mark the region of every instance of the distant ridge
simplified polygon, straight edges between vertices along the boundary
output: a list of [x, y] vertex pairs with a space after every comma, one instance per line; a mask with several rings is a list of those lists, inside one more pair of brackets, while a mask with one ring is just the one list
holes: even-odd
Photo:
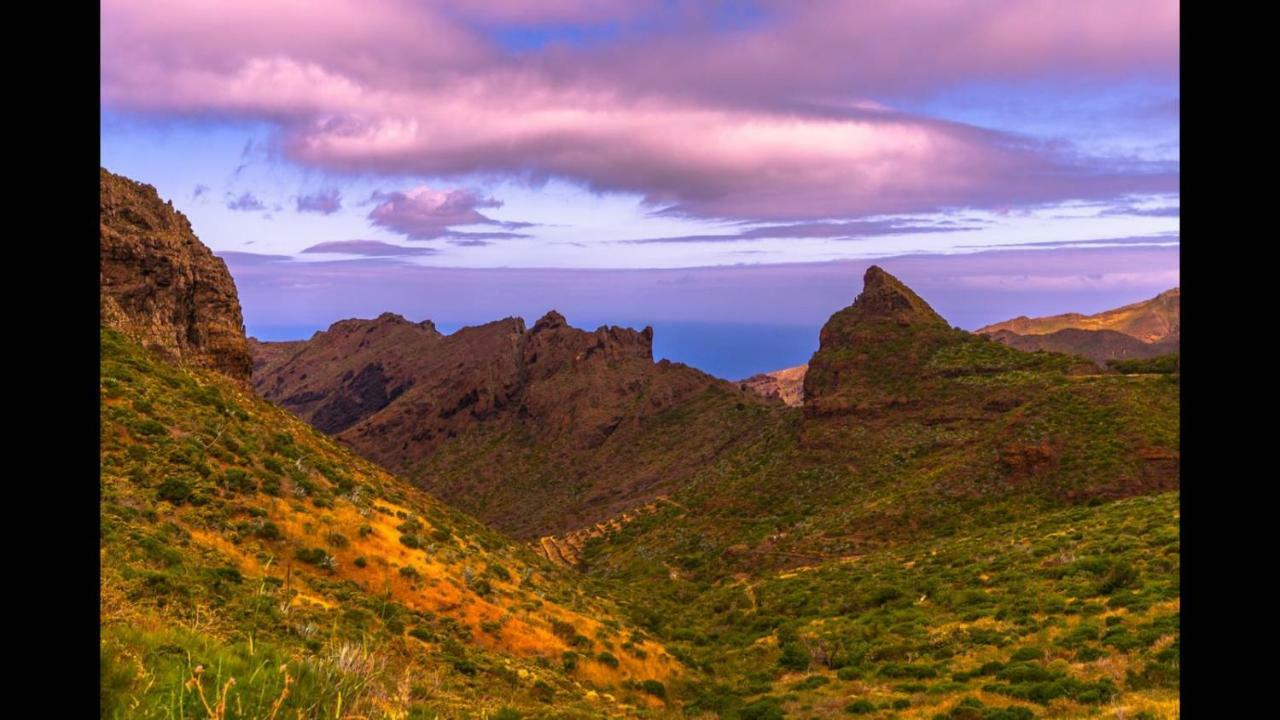
[[993, 334], [1002, 330], [1024, 335], [1045, 335], [1066, 329], [1097, 331], [1108, 330], [1128, 335], [1145, 343], [1176, 342], [1180, 335], [1180, 289], [1176, 287], [1161, 293], [1153, 298], [1091, 315], [1072, 313], [1034, 318], [1022, 316], [978, 329], [978, 334]]

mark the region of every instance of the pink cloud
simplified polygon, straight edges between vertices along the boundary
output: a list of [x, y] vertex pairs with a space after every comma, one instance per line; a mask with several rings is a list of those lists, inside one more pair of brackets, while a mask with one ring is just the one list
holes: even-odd
[[[522, 223], [506, 223], [492, 219], [479, 212], [478, 208], [496, 208], [502, 205], [501, 201], [481, 196], [471, 191], [460, 189], [443, 191], [421, 186], [404, 192], [375, 193], [374, 199], [382, 201], [369, 213], [369, 219], [375, 224], [405, 235], [410, 239], [425, 240], [450, 235], [468, 235], [451, 230], [451, 226], [460, 226], [480, 224], [518, 226]], [[497, 233], [504, 237], [511, 237], [510, 233]], [[490, 238], [494, 233], [485, 233]]]
[[[545, 4], [324, 0], [267, 4], [235, 0], [214, 5], [107, 0], [103, 7], [103, 101], [109, 107], [171, 115], [230, 115], [273, 121], [285, 156], [305, 164], [344, 171], [451, 176], [474, 173], [577, 180], [593, 190], [636, 192], [657, 209], [703, 216], [783, 220], [931, 210], [947, 206], [1011, 204], [1177, 189], [1177, 172], [1137, 173], [1094, 167], [1053, 148], [977, 128], [894, 112], [877, 99], [930, 91], [951, 84], [1073, 73], [1106, 77], [1155, 72], [1177, 76], [1178, 12], [1172, 0], [965, 2], [912, 0], [890, 3], [763, 3], [770, 23], [734, 32], [713, 31], [699, 21], [659, 34], [623, 32], [614, 46], [576, 50], [564, 47], [517, 59], [476, 29], [475, 22], [537, 23], [631, 19], [648, 4], [559, 0]], [[697, 17], [699, 6], [679, 4], [680, 11]]]
[[1016, 81], [1063, 74], [1106, 79], [1140, 72], [1177, 78], [1179, 48], [1179, 3], [1175, 0], [1072, 0], [901, 0], [878, 2], [764, 0], [763, 5], [773, 22], [741, 32], [699, 38], [668, 36], [612, 50], [603, 60], [587, 66], [601, 73], [624, 73], [643, 87], [681, 88], [696, 94], [769, 103], [781, 94], [796, 99], [833, 100], [850, 91], [867, 96], [899, 97], [929, 92], [964, 82]]

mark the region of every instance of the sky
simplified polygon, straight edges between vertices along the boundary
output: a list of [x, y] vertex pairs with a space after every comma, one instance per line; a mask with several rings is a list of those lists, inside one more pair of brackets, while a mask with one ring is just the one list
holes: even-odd
[[1169, 0], [954, 0], [840, 1], [519, 0], [221, 0], [103, 0], [101, 16], [101, 163], [110, 170], [153, 185], [190, 219], [198, 236], [227, 262], [239, 288], [248, 332], [266, 340], [305, 337], [337, 320], [395, 311], [448, 329], [517, 314], [531, 322], [554, 307], [580, 328], [611, 324], [655, 327], [655, 353], [731, 378], [805, 361], [827, 316], [857, 295], [862, 270], [873, 262], [899, 274], [955, 325], [969, 329], [1013, 316], [1106, 310], [1179, 284], [1179, 3]]

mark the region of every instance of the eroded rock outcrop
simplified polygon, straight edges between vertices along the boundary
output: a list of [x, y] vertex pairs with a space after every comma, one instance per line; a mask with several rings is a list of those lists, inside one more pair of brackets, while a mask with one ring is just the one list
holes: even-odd
[[804, 377], [804, 404], [806, 414], [810, 416], [874, 410], [885, 407], [908, 404], [917, 399], [917, 386], [925, 364], [941, 345], [954, 342], [965, 333], [953, 328], [922, 299], [902, 282], [877, 266], [871, 266], [864, 275], [864, 287], [852, 305], [834, 314], [822, 328], [819, 349], [813, 356]]
[[235, 284], [223, 260], [217, 257], [195, 236], [186, 217], [160, 198], [155, 188], [103, 170], [100, 174], [100, 258], [101, 263], [100, 322], [130, 336], [169, 359], [212, 369], [246, 382], [250, 377], [252, 364]]

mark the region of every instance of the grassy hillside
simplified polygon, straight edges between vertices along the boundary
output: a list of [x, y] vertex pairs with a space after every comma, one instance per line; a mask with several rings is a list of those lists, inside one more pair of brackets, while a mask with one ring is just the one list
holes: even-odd
[[687, 698], [687, 709], [740, 718], [824, 718], [860, 715], [877, 718], [959, 718], [1013, 720], [1037, 717], [1177, 718], [1178, 714], [1180, 604], [1178, 494], [1173, 492], [1093, 506], [1070, 507], [1004, 523], [972, 527], [951, 537], [906, 542], [860, 555], [772, 570], [701, 579], [656, 559], [647, 573], [642, 555], [662, 556], [640, 538], [624, 543], [635, 554], [628, 572], [596, 570], [628, 588], [631, 614], [709, 680]]
[[1179, 376], [1103, 373], [1067, 356], [1024, 352], [931, 323], [918, 344], [907, 325], [885, 322], [885, 343], [864, 339], [829, 353], [829, 376], [840, 385], [818, 409], [743, 408], [763, 429], [756, 441], [720, 456], [657, 509], [582, 547], [583, 569], [627, 599], [628, 614], [709, 679], [706, 688], [685, 698], [689, 707], [742, 718], [867, 716], [927, 718], [1087, 717], [1113, 707], [1133, 716], [1177, 717]]
[[293, 417], [218, 374], [168, 365], [115, 332], [104, 330], [101, 339], [101, 448], [102, 690], [103, 718], [601, 717], [663, 714], [667, 683], [679, 683], [683, 670], [649, 635], [618, 620], [614, 607], [540, 558], [346, 451]]

